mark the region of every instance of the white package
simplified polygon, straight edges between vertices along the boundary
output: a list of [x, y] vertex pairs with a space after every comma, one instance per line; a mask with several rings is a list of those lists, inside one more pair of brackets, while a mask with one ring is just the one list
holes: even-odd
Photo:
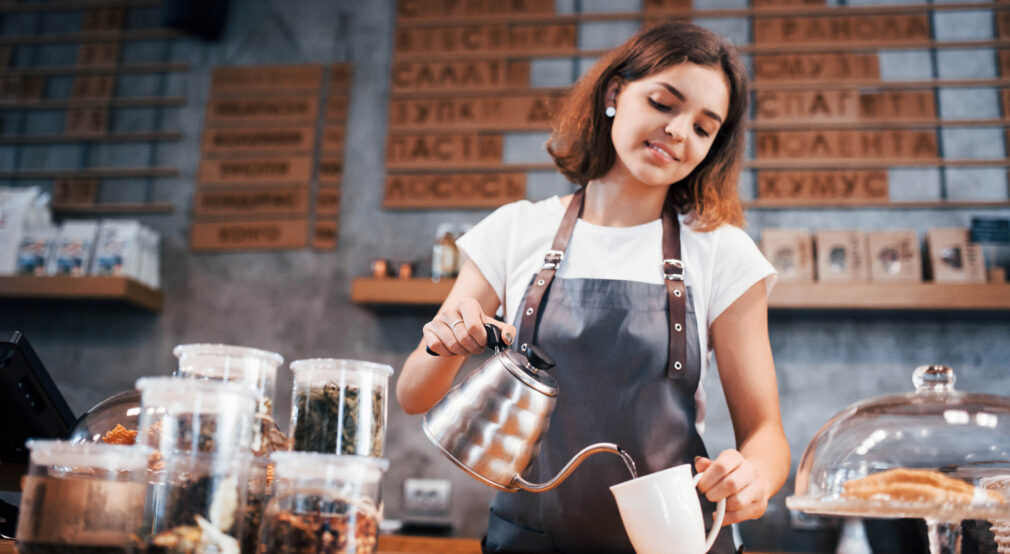
[[42, 276], [46, 274], [46, 264], [58, 234], [58, 228], [54, 226], [40, 226], [26, 229], [23, 234], [17, 253], [17, 274], [24, 275]]
[[125, 276], [140, 280], [142, 251], [141, 242], [141, 224], [135, 220], [112, 220], [108, 219], [102, 221], [99, 226], [95, 243], [95, 250], [91, 266], [90, 274], [100, 276]]
[[51, 275], [78, 276], [86, 275], [90, 265], [93, 248], [98, 226], [97, 221], [73, 220], [63, 222], [47, 263], [47, 274]]
[[14, 188], [0, 187], [0, 275], [14, 274], [17, 266], [17, 252], [23, 236], [26, 219], [35, 199], [39, 194], [40, 189], [36, 187], [24, 187]]
[[153, 289], [160, 289], [160, 235], [154, 230], [144, 226], [141, 230], [142, 257], [140, 275], [140, 280]]

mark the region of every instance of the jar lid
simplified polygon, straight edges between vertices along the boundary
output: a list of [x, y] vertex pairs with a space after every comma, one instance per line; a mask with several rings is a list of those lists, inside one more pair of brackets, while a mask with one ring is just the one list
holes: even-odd
[[142, 411], [153, 408], [162, 409], [170, 413], [220, 413], [226, 411], [248, 412], [251, 418], [254, 415], [257, 401], [254, 391], [244, 385], [223, 381], [190, 380], [177, 377], [143, 377], [137, 380], [135, 386], [141, 393]]
[[[202, 362], [207, 365], [208, 369], [242, 371], [275, 371], [284, 361], [282, 356], [274, 352], [249, 347], [221, 344], [207, 343], [179, 344], [173, 350], [173, 355], [179, 359], [181, 365], [192, 363], [198, 365]], [[225, 359], [224, 367], [216, 359]]]
[[370, 378], [384, 382], [393, 374], [393, 368], [385, 364], [360, 360], [329, 358], [312, 358], [298, 360], [291, 362], [290, 369], [296, 381], [307, 380], [311, 381], [320, 380], [333, 380], [338, 376], [343, 376], [345, 381], [356, 382], [362, 379]]
[[311, 452], [280, 451], [271, 453], [270, 458], [275, 464], [275, 477], [282, 479], [302, 479], [332, 482], [354, 482], [377, 483], [388, 469], [389, 465], [388, 459], [354, 455], [330, 454]]
[[25, 443], [30, 452], [30, 463], [37, 466], [61, 466], [102, 469], [109, 471], [125, 471], [146, 469], [151, 450], [141, 445], [120, 445], [101, 443], [73, 443], [69, 441], [48, 439], [30, 439]]

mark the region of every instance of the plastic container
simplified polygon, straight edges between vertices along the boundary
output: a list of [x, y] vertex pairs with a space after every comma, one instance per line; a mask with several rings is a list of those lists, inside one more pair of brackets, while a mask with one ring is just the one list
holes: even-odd
[[389, 365], [356, 360], [322, 358], [293, 361], [290, 367], [294, 377], [292, 402], [291, 429], [293, 450], [337, 454], [379, 457], [383, 455], [386, 430], [388, 380], [393, 371]]
[[18, 551], [22, 553], [109, 553], [130, 552], [133, 545], [131, 535], [141, 528], [146, 486], [145, 478], [150, 450], [146, 448], [98, 443], [94, 444], [52, 440], [29, 440], [26, 446], [31, 450], [29, 470], [24, 483], [17, 529]]
[[254, 348], [221, 344], [186, 344], [176, 346], [172, 353], [179, 359], [176, 376], [189, 379], [223, 381], [241, 384], [250, 388], [256, 397], [257, 404], [256, 419], [252, 448], [255, 454], [264, 456], [275, 450], [286, 450], [286, 439], [275, 424], [272, 408], [275, 398], [277, 368], [283, 363], [283, 357], [276, 353]]
[[275, 493], [264, 514], [260, 534], [260, 551], [275, 554], [347, 553], [362, 554], [375, 552], [382, 515], [381, 492], [381, 477], [388, 468], [388, 460], [375, 458], [302, 452], [278, 452], [270, 455], [275, 464]]
[[176, 451], [158, 460], [150, 474], [150, 482], [144, 514], [144, 525], [140, 534], [144, 547], [144, 552], [157, 554], [238, 553], [251, 506], [249, 502], [250, 478], [254, 457], [250, 454], [221, 455], [217, 453]]
[[135, 385], [141, 392], [141, 413], [137, 438], [138, 443], [148, 445], [159, 450], [161, 455], [167, 457], [175, 453], [218, 453], [224, 457], [252, 453], [253, 427], [256, 410], [256, 400], [253, 393], [248, 387], [233, 383], [182, 379], [175, 377], [146, 377], [138, 380]]

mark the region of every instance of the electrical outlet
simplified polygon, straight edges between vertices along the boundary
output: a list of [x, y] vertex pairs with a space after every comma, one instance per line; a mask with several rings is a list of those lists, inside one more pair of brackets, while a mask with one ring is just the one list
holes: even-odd
[[451, 489], [450, 481], [443, 479], [406, 478], [403, 485], [403, 503], [406, 512], [431, 514], [448, 513], [450, 505]]

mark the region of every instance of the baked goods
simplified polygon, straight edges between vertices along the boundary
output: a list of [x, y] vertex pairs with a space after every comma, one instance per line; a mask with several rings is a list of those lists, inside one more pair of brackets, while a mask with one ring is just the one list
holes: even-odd
[[965, 504], [973, 503], [988, 503], [1003, 504], [1003, 496], [994, 491], [977, 488], [967, 482], [948, 477], [938, 471], [920, 469], [896, 468], [846, 482], [843, 486], [843, 496], [872, 500], [892, 500], [908, 502], [945, 503]]
[[102, 438], [103, 442], [110, 444], [127, 445], [133, 445], [136, 439], [137, 431], [128, 429], [120, 424], [116, 424], [115, 428], [107, 432]]

